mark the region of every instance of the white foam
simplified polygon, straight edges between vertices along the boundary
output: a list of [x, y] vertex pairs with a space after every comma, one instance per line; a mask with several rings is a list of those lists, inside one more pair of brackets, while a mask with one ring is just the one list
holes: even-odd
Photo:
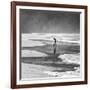
[[[45, 33], [32, 33], [28, 34], [22, 34], [21, 37], [22, 35], [22, 40], [23, 42], [28, 41], [29, 43], [28, 39], [29, 40], [31, 39], [36, 40], [34, 39], [39, 40], [37, 39], [42, 40], [46, 40], [53, 41], [53, 37], [55, 37], [57, 40], [58, 41], [66, 42], [71, 43], [75, 43], [80, 44], [80, 34], [59, 34]], [[40, 42], [36, 45], [41, 45], [41, 42]], [[27, 43], [28, 47], [30, 44], [28, 45]], [[33, 43], [32, 41], [31, 43]], [[26, 47], [26, 44], [25, 45]], [[23, 46], [24, 46], [24, 45], [23, 44]]]
[[[76, 71], [72, 71], [60, 72], [47, 71], [42, 72], [45, 73], [51, 76], [55, 77], [68, 78], [75, 77], [79, 77], [80, 75], [79, 71], [78, 73], [77, 71], [76, 69]], [[80, 69], [77, 70], [80, 71]]]
[[63, 62], [69, 63], [73, 63], [80, 64], [80, 54], [63, 54], [65, 55], [60, 55], [59, 58], [60, 58], [64, 61]]

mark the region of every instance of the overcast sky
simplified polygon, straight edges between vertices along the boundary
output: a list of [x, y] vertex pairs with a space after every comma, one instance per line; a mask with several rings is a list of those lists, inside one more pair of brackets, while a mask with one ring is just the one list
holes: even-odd
[[24, 9], [20, 9], [20, 29], [21, 33], [79, 33], [80, 31], [80, 13], [78, 12], [70, 12], [54, 11], [47, 11], [37, 10], [33, 10], [27, 9], [29, 10]]

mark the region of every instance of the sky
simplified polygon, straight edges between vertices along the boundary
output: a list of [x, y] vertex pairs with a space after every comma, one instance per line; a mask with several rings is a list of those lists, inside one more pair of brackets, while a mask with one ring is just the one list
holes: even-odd
[[44, 10], [40, 10], [24, 9], [20, 9], [20, 29], [21, 33], [80, 33], [80, 12], [74, 12], [58, 11], [54, 11]]

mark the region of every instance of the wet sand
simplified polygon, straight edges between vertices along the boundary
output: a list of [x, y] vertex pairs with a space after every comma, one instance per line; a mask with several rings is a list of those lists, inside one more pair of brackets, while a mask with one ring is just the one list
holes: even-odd
[[68, 72], [68, 70], [65, 72], [61, 70], [64, 68], [61, 67], [57, 68], [50, 66], [49, 67], [41, 65], [32, 64], [22, 63], [22, 78], [25, 79], [30, 78], [28, 79], [32, 78], [30, 79], [36, 79], [34, 78], [38, 79], [41, 78], [45, 79], [43, 78], [53, 77], [51, 78], [56, 77], [65, 78], [63, 77], [68, 78], [75, 77], [79, 77], [80, 72], [80, 68], [78, 66], [75, 71], [71, 71], [69, 70]]
[[[53, 47], [52, 43], [54, 42], [52, 40], [48, 40], [47, 36], [40, 39], [39, 37], [35, 39], [29, 35], [28, 34], [28, 39], [26, 34], [25, 38], [24, 39], [23, 37], [23, 41], [21, 49], [21, 78], [23, 79], [27, 79], [25, 78], [31, 79], [35, 78], [37, 79], [44, 78], [42, 79], [50, 77], [51, 78], [59, 77], [60, 78], [64, 78], [79, 77], [80, 75], [80, 47], [79, 43], [75, 43], [78, 42], [80, 41], [75, 41], [74, 44], [71, 40], [70, 42], [57, 41], [57, 45], [56, 52], [54, 55]], [[70, 38], [69, 35], [68, 37]], [[60, 38], [59, 36], [58, 38]], [[64, 39], [64, 36], [63, 37]]]

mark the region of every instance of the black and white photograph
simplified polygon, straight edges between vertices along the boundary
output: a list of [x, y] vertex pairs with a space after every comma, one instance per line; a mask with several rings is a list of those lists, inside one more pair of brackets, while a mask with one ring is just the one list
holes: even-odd
[[[57, 8], [56, 6], [52, 4], [50, 8], [49, 5], [45, 4], [39, 6], [39, 4], [35, 4], [35, 7], [32, 3], [29, 7], [27, 3], [26, 5], [28, 6], [21, 6], [21, 5], [19, 2], [16, 8], [16, 34], [16, 67], [14, 66], [16, 69], [16, 81], [17, 85], [22, 85], [27, 84], [25, 85], [33, 84], [37, 84], [41, 85], [47, 83], [52, 83], [52, 85], [54, 85], [53, 83], [60, 83], [64, 85], [63, 83], [69, 84], [73, 82], [73, 85], [75, 81], [77, 84], [86, 82], [86, 75], [85, 73], [87, 61], [85, 61], [86, 56], [84, 55], [86, 51], [85, 51], [84, 47], [86, 47], [85, 42], [85, 35], [86, 35], [84, 31], [86, 28], [85, 12], [82, 5], [79, 9], [79, 6], [70, 6], [70, 9], [68, 5], [67, 4], [65, 8], [63, 5], [60, 7], [58, 6]], [[25, 4], [23, 3], [22, 3], [23, 5]]]
[[49, 77], [55, 78], [56, 77], [63, 78], [80, 77], [80, 37], [80, 12], [73, 12], [57, 11], [39, 10], [35, 10], [31, 9], [27, 10], [28, 9], [20, 9], [20, 25], [21, 43], [20, 49], [21, 51], [21, 55], [20, 59], [21, 67], [21, 79], [30, 78], [37, 79], [41, 78], [43, 79]]

